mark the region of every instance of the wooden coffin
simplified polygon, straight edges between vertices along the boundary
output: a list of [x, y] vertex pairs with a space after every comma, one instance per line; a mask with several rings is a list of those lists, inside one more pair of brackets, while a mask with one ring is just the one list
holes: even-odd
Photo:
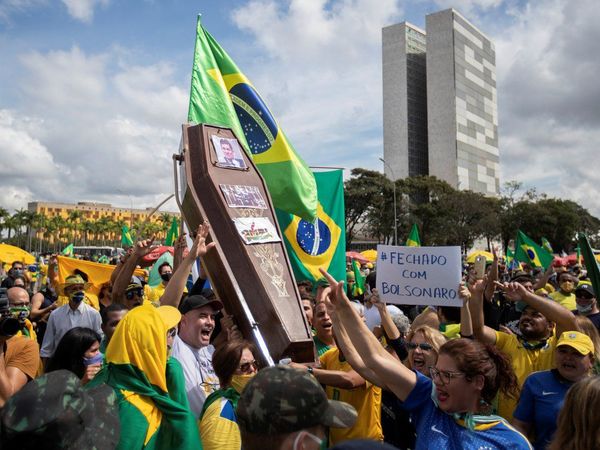
[[[210, 239], [216, 243], [216, 249], [209, 252], [203, 261], [213, 288], [224, 304], [227, 312], [233, 315], [245, 338], [254, 341], [258, 348], [262, 349], [263, 363], [272, 363], [288, 357], [297, 362], [310, 362], [315, 360], [314, 346], [284, 244], [281, 240], [277, 242], [259, 243], [270, 236], [264, 219], [273, 225], [272, 233], [279, 239], [283, 236], [277, 223], [272, 202], [264, 181], [253, 162], [240, 147], [236, 137], [230, 129], [201, 124], [183, 126], [182, 153], [179, 158], [184, 167], [181, 171], [183, 188], [181, 207], [183, 216], [190, 230], [195, 230], [205, 219], [211, 224]], [[252, 243], [245, 243], [242, 235]]]

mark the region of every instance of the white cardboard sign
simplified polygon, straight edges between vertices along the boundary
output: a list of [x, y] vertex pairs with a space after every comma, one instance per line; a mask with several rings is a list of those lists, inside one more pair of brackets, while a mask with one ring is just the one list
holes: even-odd
[[462, 306], [462, 301], [458, 294], [458, 288], [461, 281], [461, 258], [460, 247], [456, 246], [448, 247], [414, 247], [377, 245], [377, 287], [381, 300], [391, 304], [421, 305]]

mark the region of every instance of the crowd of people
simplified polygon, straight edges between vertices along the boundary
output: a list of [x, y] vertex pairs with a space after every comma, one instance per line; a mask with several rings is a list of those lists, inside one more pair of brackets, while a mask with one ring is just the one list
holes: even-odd
[[[315, 362], [301, 363], [285, 359], [275, 366], [261, 367], [262, 356], [252, 342], [245, 339], [202, 274], [190, 284], [191, 267], [215, 246], [206, 243], [210, 226], [201, 225], [186, 256], [183, 236], [176, 242], [174, 264], [162, 263], [158, 268], [161, 284], [151, 289], [143, 276], [135, 275], [143, 257], [154, 249], [152, 239], [140, 241], [114, 264], [110, 280], [92, 296], [87, 273], [78, 270], [59, 281], [56, 258], [48, 260], [47, 279], [33, 287], [22, 262], [14, 261], [7, 270], [0, 294], [0, 449], [41, 449], [272, 449], [367, 448], [430, 449], [553, 449], [591, 450], [600, 448], [600, 314], [596, 291], [582, 267], [551, 266], [546, 271], [523, 266], [510, 270], [495, 253], [483, 276], [467, 264], [463, 267], [464, 279], [459, 288], [462, 308], [384, 304], [376, 289], [376, 264], [362, 264], [362, 273], [349, 272], [346, 283], [323, 271], [320, 282], [299, 281], [298, 288], [306, 321], [314, 340]], [[364, 289], [355, 290], [356, 276], [365, 277]]]

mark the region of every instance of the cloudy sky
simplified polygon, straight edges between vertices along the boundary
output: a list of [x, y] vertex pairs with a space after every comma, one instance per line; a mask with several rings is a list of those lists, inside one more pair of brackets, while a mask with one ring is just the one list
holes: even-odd
[[381, 27], [405, 20], [424, 28], [426, 14], [453, 6], [496, 42], [502, 182], [515, 179], [552, 196], [574, 199], [600, 217], [599, 147], [600, 139], [600, 26], [600, 10], [594, 0], [539, 0], [530, 2], [514, 0], [411, 0], [250, 0], [193, 1], [187, 0], [0, 0], [0, 206], [10, 209], [26, 207], [27, 201], [101, 201], [123, 206], [152, 207], [173, 191], [171, 156], [178, 148], [181, 124], [186, 118], [197, 14], [257, 88], [301, 156], [311, 165], [381, 168], [382, 144]]

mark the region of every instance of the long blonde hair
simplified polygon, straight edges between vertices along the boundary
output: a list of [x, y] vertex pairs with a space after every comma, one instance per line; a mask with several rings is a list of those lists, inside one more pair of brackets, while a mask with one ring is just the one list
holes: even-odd
[[[446, 344], [446, 339], [443, 334], [439, 331], [429, 326], [425, 325], [422, 325], [414, 329], [411, 329], [407, 335], [406, 342], [411, 342], [414, 336], [418, 333], [422, 334], [426, 342], [432, 346], [437, 358], [440, 349], [442, 345]], [[407, 361], [408, 368], [412, 368], [409, 361]]]
[[567, 392], [563, 406], [558, 418], [558, 425], [556, 433], [548, 449], [553, 450], [595, 450], [600, 448], [600, 416], [598, 412], [600, 408], [600, 376], [592, 376], [575, 383]]

